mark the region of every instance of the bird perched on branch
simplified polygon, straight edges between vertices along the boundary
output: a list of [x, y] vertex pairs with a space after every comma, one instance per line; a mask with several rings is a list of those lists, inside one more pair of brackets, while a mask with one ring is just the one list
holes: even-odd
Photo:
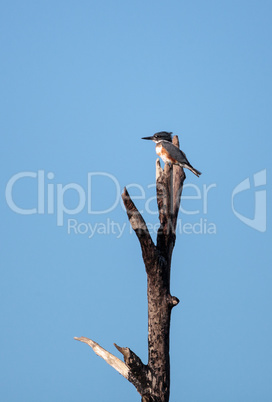
[[142, 139], [155, 141], [156, 145], [156, 153], [160, 156], [164, 163], [170, 163], [175, 164], [188, 169], [194, 173], [198, 178], [201, 174], [201, 172], [194, 168], [189, 162], [184, 152], [182, 151], [176, 146], [172, 142], [172, 133], [163, 131], [161, 132], [156, 132], [153, 136], [149, 137], [143, 137]]

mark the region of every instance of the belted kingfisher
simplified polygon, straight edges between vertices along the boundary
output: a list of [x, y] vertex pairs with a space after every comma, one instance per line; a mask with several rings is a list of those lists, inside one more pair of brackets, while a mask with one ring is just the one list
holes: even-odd
[[194, 173], [198, 178], [202, 173], [192, 167], [187, 158], [184, 152], [183, 152], [176, 146], [172, 143], [172, 139], [171, 132], [161, 131], [163, 132], [156, 132], [153, 136], [149, 137], [143, 137], [142, 139], [155, 141], [156, 145], [156, 153], [160, 156], [164, 163], [170, 163], [175, 164], [188, 169]]

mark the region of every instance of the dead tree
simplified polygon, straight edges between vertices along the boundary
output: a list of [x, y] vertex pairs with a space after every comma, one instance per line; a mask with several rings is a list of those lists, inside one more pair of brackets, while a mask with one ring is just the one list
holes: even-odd
[[[161, 168], [159, 158], [156, 163], [156, 188], [160, 225], [157, 235], [157, 246], [153, 242], [145, 222], [125, 188], [122, 197], [130, 223], [139, 240], [147, 275], [148, 321], [148, 362], [145, 366], [137, 355], [127, 347], [121, 347], [115, 344], [114, 345], [123, 356], [124, 362], [104, 349], [97, 343], [88, 338], [82, 337], [75, 339], [88, 344], [97, 355], [101, 357], [134, 385], [141, 396], [141, 402], [169, 402], [170, 377], [169, 337], [170, 333], [170, 320], [172, 308], [179, 303], [178, 298], [170, 294], [170, 275], [172, 254], [176, 238], [175, 233], [182, 189], [185, 176], [183, 169], [176, 165], [170, 166], [166, 163], [164, 169]], [[175, 145], [179, 146], [178, 136], [174, 136], [173, 141]]]

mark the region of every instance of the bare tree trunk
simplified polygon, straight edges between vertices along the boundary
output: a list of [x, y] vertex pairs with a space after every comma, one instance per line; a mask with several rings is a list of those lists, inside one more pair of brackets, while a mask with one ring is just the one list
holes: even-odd
[[[170, 333], [170, 321], [172, 308], [179, 303], [178, 298], [170, 294], [170, 275], [172, 254], [176, 237], [175, 233], [183, 183], [186, 178], [182, 168], [166, 164], [163, 171], [158, 158], [156, 164], [156, 179], [157, 201], [159, 213], [160, 227], [157, 234], [157, 246], [153, 241], [143, 218], [134, 204], [125, 187], [122, 197], [130, 223], [136, 234], [140, 243], [147, 276], [148, 320], [148, 364], [144, 365], [138, 356], [128, 348], [120, 347], [115, 344], [116, 348], [123, 354], [124, 362], [105, 350], [95, 342], [85, 337], [75, 339], [86, 343], [101, 357], [134, 385], [142, 398], [142, 402], [169, 402], [170, 377], [169, 337]], [[172, 140], [175, 145], [180, 146], [176, 135]]]

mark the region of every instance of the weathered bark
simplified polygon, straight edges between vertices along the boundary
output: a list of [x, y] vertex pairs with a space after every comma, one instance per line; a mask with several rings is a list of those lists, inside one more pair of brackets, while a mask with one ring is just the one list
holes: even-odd
[[[176, 165], [172, 166], [166, 164], [163, 171], [158, 158], [156, 165], [156, 178], [157, 200], [159, 213], [160, 227], [157, 234], [157, 246], [153, 242], [145, 222], [125, 188], [122, 197], [130, 223], [136, 234], [140, 243], [147, 276], [148, 320], [148, 364], [144, 365], [138, 356], [128, 348], [116, 347], [123, 355], [125, 363], [105, 350], [96, 343], [87, 338], [74, 338], [90, 345], [96, 353], [132, 383], [140, 394], [143, 402], [169, 402], [170, 377], [169, 339], [170, 331], [170, 321], [172, 308], [179, 303], [178, 298], [170, 294], [170, 275], [172, 254], [176, 237], [175, 233], [182, 189], [185, 176], [183, 169]], [[172, 142], [179, 147], [178, 137], [175, 136]]]

